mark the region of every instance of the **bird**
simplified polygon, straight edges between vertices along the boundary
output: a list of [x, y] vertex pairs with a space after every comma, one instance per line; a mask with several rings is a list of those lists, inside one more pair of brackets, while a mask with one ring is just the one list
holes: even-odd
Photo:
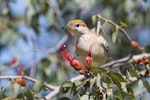
[[76, 45], [75, 49], [76, 49], [75, 51], [78, 58], [81, 63], [84, 63], [85, 61], [85, 59], [89, 51], [89, 48], [92, 47], [91, 53], [92, 55], [93, 61], [98, 67], [102, 65], [106, 62], [108, 56], [108, 52], [109, 48], [108, 43], [104, 38], [102, 35], [98, 34], [95, 33], [90, 30], [87, 25], [83, 20], [80, 19], [70, 20], [64, 27], [61, 28], [66, 30], [74, 37], [72, 38], [76, 38]]

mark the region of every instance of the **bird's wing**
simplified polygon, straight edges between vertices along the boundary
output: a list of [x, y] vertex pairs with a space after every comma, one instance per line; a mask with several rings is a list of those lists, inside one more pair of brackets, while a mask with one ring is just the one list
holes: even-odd
[[109, 50], [108, 42], [101, 36], [100, 36], [98, 40], [99, 40], [100, 45], [102, 45], [105, 51], [108, 52]]

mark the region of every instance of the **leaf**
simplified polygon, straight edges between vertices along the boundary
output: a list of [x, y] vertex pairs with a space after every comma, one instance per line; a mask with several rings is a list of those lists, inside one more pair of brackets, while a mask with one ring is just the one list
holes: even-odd
[[119, 86], [113, 85], [112, 89], [113, 95], [115, 98], [115, 100], [122, 100], [122, 96], [120, 91], [118, 87]]
[[90, 94], [85, 94], [87, 95], [83, 95], [80, 99], [81, 100], [94, 100], [91, 95], [90, 97]]
[[71, 89], [73, 85], [74, 84], [70, 81], [65, 81], [67, 82], [64, 82], [61, 86], [59, 90], [61, 94], [62, 93], [65, 94], [69, 92]]
[[39, 81], [36, 81], [35, 85], [34, 86], [34, 90], [37, 94], [38, 93], [43, 89], [45, 88], [43, 87], [45, 87], [43, 82]]
[[7, 97], [1, 100], [20, 100], [13, 97]]
[[0, 92], [0, 100], [7, 97], [5, 93], [1, 91]]
[[95, 26], [96, 23], [96, 16], [94, 14], [92, 17], [92, 21]]
[[122, 97], [123, 95], [124, 100], [134, 100], [135, 99], [134, 95], [131, 94], [124, 91], [121, 91]]
[[112, 81], [108, 75], [103, 73], [101, 75], [101, 80], [106, 83], [109, 84], [113, 83], [112, 82]]
[[129, 70], [130, 75], [133, 77], [140, 78], [140, 75], [135, 71], [137, 70], [133, 70], [131, 67]]
[[143, 81], [141, 80], [139, 80], [138, 83], [139, 90], [142, 90], [143, 88]]
[[72, 94], [74, 97], [77, 93], [76, 87], [77, 88], [74, 82], [73, 85], [74, 86], [72, 86], [70, 94]]
[[148, 81], [147, 80], [143, 80], [143, 83], [148, 92], [150, 93], [150, 85]]
[[84, 95], [79, 99], [82, 100], [88, 100], [89, 98], [89, 96], [88, 95]]
[[121, 27], [128, 27], [127, 24], [121, 21], [120, 24]]
[[121, 84], [119, 80], [116, 76], [112, 75], [110, 76], [114, 84], [118, 86], [120, 88], [121, 88]]
[[112, 42], [115, 43], [116, 43], [116, 41], [118, 37], [118, 33], [114, 32], [112, 34]]
[[123, 76], [116, 72], [112, 72], [111, 75], [113, 75], [117, 77], [120, 82], [126, 82], [126, 81]]
[[96, 77], [95, 77], [91, 79], [90, 82], [90, 89], [91, 91], [96, 81]]
[[128, 93], [130, 93], [134, 95], [134, 92], [132, 88], [132, 84], [127, 84], [126, 86]]
[[45, 69], [47, 67], [51, 64], [51, 60], [48, 58], [43, 58], [40, 62], [40, 66]]
[[150, 45], [146, 45], [144, 49], [146, 53], [147, 52], [150, 52]]
[[103, 88], [101, 86], [101, 76], [98, 74], [96, 78], [96, 84], [99, 88], [99, 89]]
[[130, 80], [132, 77], [129, 72], [128, 70], [126, 73], [126, 78]]
[[90, 69], [91, 72], [100, 73], [98, 74], [105, 73], [107, 72], [107, 70], [103, 68], [99, 68], [93, 67]]
[[27, 99], [28, 100], [34, 100], [33, 94], [31, 93], [30, 89], [26, 88], [24, 89], [23, 89], [22, 93]]

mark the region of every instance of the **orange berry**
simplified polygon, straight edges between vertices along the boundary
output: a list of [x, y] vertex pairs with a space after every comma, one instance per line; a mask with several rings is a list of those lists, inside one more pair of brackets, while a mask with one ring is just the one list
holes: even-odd
[[138, 60], [138, 59], [134, 59], [134, 61], [137, 65], [139, 61]]
[[132, 41], [131, 43], [134, 48], [139, 48], [139, 45], [137, 41]]
[[24, 86], [26, 86], [26, 82], [25, 79], [21, 78], [17, 78], [16, 81], [19, 85]]
[[144, 66], [145, 65], [144, 62], [139, 62], [139, 65]]
[[148, 58], [145, 54], [143, 57], [143, 60], [149, 59]]
[[70, 64], [74, 69], [78, 71], [82, 69], [82, 65], [78, 60], [74, 59], [70, 62]]
[[12, 58], [10, 62], [12, 64], [18, 63], [16, 62], [18, 61], [17, 58]]
[[86, 73], [86, 71], [85, 70], [81, 70], [78, 72], [82, 75], [85, 75]]
[[143, 61], [142, 57], [141, 59], [140, 57], [138, 60], [139, 63]]
[[93, 58], [89, 56], [88, 55], [85, 59], [85, 67], [89, 70], [92, 66], [93, 62]]
[[144, 62], [145, 64], [149, 64], [149, 59], [145, 59]]

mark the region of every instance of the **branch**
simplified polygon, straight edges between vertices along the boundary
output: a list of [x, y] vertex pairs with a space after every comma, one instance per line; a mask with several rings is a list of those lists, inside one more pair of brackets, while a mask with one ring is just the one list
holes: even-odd
[[[129, 63], [133, 63], [134, 61], [134, 59], [138, 59], [144, 56], [144, 55], [148, 57], [150, 57], [150, 53], [143, 53], [145, 54], [134, 55], [131, 59], [127, 61], [127, 58], [128, 60], [130, 56], [128, 57], [123, 58], [118, 60], [113, 61], [109, 63], [107, 63], [101, 66], [103, 68], [109, 68], [107, 69], [112, 68], [113, 68], [129, 64]], [[46, 83], [44, 83], [45, 87], [50, 88], [48, 89], [52, 90], [52, 92], [45, 96], [42, 100], [50, 100], [59, 93], [59, 90], [60, 86], [53, 86]], [[10, 79], [23, 78], [30, 81], [34, 82], [38, 81], [36, 79], [26, 76], [0, 76], [0, 79]], [[75, 77], [69, 80], [72, 82], [74, 82], [78, 80], [81, 80], [85, 77], [82, 75], [80, 75]], [[139, 73], [141, 77], [141, 78], [146, 77], [150, 77], [150, 73], [145, 76], [146, 72], [146, 70], [142, 71], [139, 72]], [[139, 80], [136, 78], [134, 78], [130, 80], [134, 81], [132, 82]], [[127, 62], [124, 62], [125, 61]]]
[[[59, 90], [60, 86], [56, 88], [54, 88], [56, 89], [44, 97], [45, 98], [41, 100], [50, 100], [59, 93]], [[72, 82], [74, 82], [78, 80], [82, 80], [84, 77], [84, 75], [80, 75], [76, 77], [75, 77], [69, 80]]]
[[[102, 68], [115, 68], [115, 67], [120, 67], [120, 66], [123, 66], [129, 64], [129, 63], [133, 63], [135, 59], [138, 59], [144, 56], [144, 55], [148, 57], [150, 57], [150, 53], [143, 53], [143, 54], [139, 54], [139, 55], [133, 55], [132, 57], [130, 56], [124, 58], [107, 63], [101, 66]], [[131, 58], [130, 57], [131, 57]], [[130, 58], [130, 59], [129, 58]], [[128, 60], [129, 59], [129, 60]]]
[[26, 68], [26, 70], [30, 68], [30, 66], [32, 66], [39, 62], [40, 60], [50, 55], [51, 54], [53, 54], [57, 52], [61, 47], [68, 39], [68, 35], [66, 33], [57, 44], [54, 48], [47, 49], [43, 49], [35, 47], [34, 49], [34, 47], [28, 50], [27, 50], [20, 54], [18, 58], [16, 59], [18, 59], [18, 63], [9, 65], [7, 69], [0, 70], [0, 73], [5, 71], [10, 70], [19, 66], [20, 65], [19, 61], [24, 54], [32, 50], [40, 51], [45, 52], [47, 53], [43, 56], [39, 58], [34, 60], [23, 68]]
[[112, 21], [103, 17], [99, 14], [93, 14], [95, 15], [100, 19], [105, 21], [105, 22], [109, 23], [114, 26], [121, 31], [130, 43], [130, 45], [132, 41], [130, 37], [126, 31], [121, 27]]
[[[150, 53], [143, 53], [145, 54], [133, 55], [135, 56], [130, 56], [117, 60], [113, 61], [109, 63], [107, 63], [101, 66], [103, 68], [109, 68], [107, 67], [112, 68], [113, 68], [121, 66], [126, 65], [130, 63], [133, 63], [135, 59], [138, 59], [144, 56], [144, 55], [148, 57], [150, 57]], [[56, 89], [46, 96], [45, 97], [43, 100], [46, 99], [46, 100], [50, 100], [51, 99], [59, 93], [59, 87], [56, 88]], [[79, 75], [79, 76], [72, 78], [71, 81], [73, 82], [77, 80], [81, 80], [85, 77], [83, 75]], [[145, 75], [146, 71], [145, 69], [144, 71], [142, 71], [139, 73], [141, 76], [142, 77]], [[136, 79], [138, 78], [134, 79], [131, 81], [135, 81], [139, 79]], [[150, 77], [150, 74], [148, 74], [147, 77]]]
[[[22, 78], [30, 81], [36, 83], [34, 82], [39, 81], [35, 79], [27, 76], [0, 76], [0, 79], [13, 79]], [[46, 83], [44, 83], [44, 86], [51, 90], [55, 90], [57, 86], [53, 86]]]

